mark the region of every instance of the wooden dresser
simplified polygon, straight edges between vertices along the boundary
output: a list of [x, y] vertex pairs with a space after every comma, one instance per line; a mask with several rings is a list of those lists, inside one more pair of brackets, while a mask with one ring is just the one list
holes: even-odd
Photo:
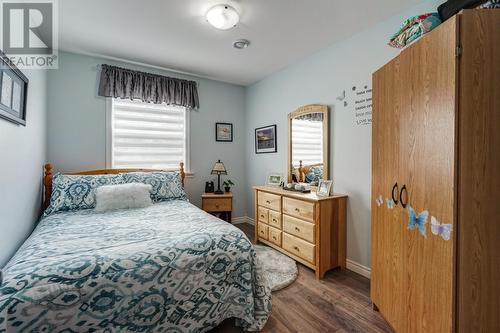
[[346, 212], [347, 196], [337, 194], [327, 197], [320, 197], [313, 193], [305, 194], [283, 190], [279, 187], [259, 186], [254, 188], [255, 192], [255, 241], [263, 243], [274, 248], [315, 271], [317, 279], [321, 279], [328, 270], [339, 266], [345, 268], [346, 260]]

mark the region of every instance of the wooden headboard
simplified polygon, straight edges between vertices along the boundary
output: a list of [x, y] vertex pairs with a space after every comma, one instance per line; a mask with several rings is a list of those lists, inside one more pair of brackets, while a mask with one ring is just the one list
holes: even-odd
[[[53, 170], [52, 164], [45, 164], [44, 168], [43, 185], [44, 186], [42, 206], [44, 210], [49, 206], [52, 192], [52, 181], [53, 175], [52, 168]], [[161, 172], [172, 171], [170, 170], [141, 169], [104, 169], [100, 170], [94, 170], [82, 171], [74, 173], [64, 173], [70, 175], [93, 175], [110, 174], [114, 174], [136, 172]], [[184, 164], [182, 161], [180, 164], [180, 174], [183, 186], [184, 186], [185, 178]]]

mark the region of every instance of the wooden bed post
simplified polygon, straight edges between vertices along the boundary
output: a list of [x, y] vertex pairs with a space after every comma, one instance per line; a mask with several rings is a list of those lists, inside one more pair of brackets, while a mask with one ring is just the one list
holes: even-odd
[[44, 193], [43, 197], [42, 206], [44, 210], [49, 206], [52, 192], [52, 179], [53, 175], [52, 170], [52, 165], [49, 163], [44, 165], [44, 175], [43, 179]]
[[185, 180], [184, 182], [185, 178], [184, 163], [182, 162], [180, 162], [180, 173], [182, 182], [182, 186], [184, 186]]

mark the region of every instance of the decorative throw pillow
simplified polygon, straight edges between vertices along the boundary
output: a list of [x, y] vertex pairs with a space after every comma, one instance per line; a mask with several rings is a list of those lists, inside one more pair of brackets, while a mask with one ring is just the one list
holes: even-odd
[[52, 186], [52, 193], [49, 206], [45, 212], [44, 216], [50, 215], [57, 212], [64, 211], [70, 211], [86, 209], [90, 209], [95, 207], [95, 199], [94, 190], [98, 187], [105, 185], [114, 185], [124, 183], [122, 174], [98, 175], [67, 175], [58, 173], [53, 177]]
[[150, 195], [153, 186], [148, 184], [138, 183], [128, 183], [130, 184], [108, 185], [102, 186], [95, 189], [95, 200], [96, 202], [95, 211], [99, 212], [103, 212], [121, 209], [143, 208], [153, 205]]
[[323, 179], [323, 167], [321, 166], [314, 166], [308, 171], [310, 172], [306, 174], [305, 177], [306, 182], [311, 184], [312, 185], [317, 185], [319, 182], [319, 180]]
[[140, 183], [149, 184], [152, 186], [151, 197], [153, 202], [157, 202], [176, 199], [186, 200], [187, 196], [182, 185], [182, 180], [180, 174], [177, 172], [134, 172], [132, 173], [128, 173], [122, 174], [126, 183]]

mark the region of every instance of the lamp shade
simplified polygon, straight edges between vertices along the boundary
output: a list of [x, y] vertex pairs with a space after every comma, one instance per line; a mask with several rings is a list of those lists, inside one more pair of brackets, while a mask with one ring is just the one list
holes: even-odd
[[222, 174], [227, 175], [227, 171], [223, 163], [219, 160], [214, 164], [214, 165], [212, 169], [211, 174]]

